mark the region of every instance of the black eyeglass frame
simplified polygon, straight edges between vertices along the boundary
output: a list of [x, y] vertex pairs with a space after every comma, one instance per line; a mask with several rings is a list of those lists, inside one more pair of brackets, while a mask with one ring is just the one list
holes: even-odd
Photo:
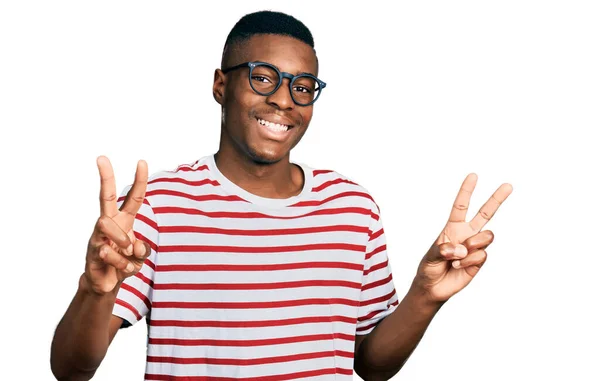
[[[269, 96], [273, 94], [278, 90], [282, 83], [284, 78], [288, 78], [290, 80], [289, 85], [290, 95], [295, 104], [302, 106], [309, 106], [315, 103], [320, 96], [322, 91], [326, 87], [326, 83], [309, 73], [304, 73], [296, 75], [286, 72], [282, 72], [275, 66], [269, 63], [258, 61], [254, 61], [250, 62], [246, 62], [221, 70], [224, 74], [237, 69], [247, 67], [249, 68], [249, 82], [251, 87], [258, 95]], [[267, 93], [258, 91], [252, 84], [252, 71], [259, 66], [267, 66], [277, 72], [279, 76], [279, 82], [273, 90]], [[295, 80], [304, 77], [308, 77], [314, 79], [319, 85], [318, 95], [310, 102], [305, 104], [297, 102], [293, 94], [293, 84]]]

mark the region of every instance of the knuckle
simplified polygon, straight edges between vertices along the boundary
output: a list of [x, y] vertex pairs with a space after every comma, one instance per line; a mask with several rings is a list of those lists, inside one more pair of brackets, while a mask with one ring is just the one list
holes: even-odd
[[116, 265], [116, 267], [117, 267], [122, 270], [123, 269], [127, 266], [128, 262], [125, 258], [121, 257], [118, 261]]
[[112, 192], [99, 196], [101, 201], [112, 202], [117, 200], [117, 194]]
[[484, 219], [489, 220], [492, 218], [493, 215], [494, 214], [482, 209], [480, 212], [480, 213]]
[[455, 203], [454, 206], [454, 208], [461, 211], [466, 210], [468, 210], [469, 205], [464, 203]]
[[100, 217], [99, 217], [97, 222], [97, 226], [100, 231], [105, 232], [108, 228], [109, 224], [109, 220], [110, 218], [106, 216], [102, 216]]

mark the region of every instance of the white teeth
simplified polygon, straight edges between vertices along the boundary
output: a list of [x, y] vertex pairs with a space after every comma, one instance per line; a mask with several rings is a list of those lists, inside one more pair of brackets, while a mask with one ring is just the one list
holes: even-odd
[[260, 119], [258, 119], [258, 120], [260, 124], [265, 126], [269, 129], [276, 132], [283, 132], [288, 130], [288, 126], [286, 125], [279, 124]]

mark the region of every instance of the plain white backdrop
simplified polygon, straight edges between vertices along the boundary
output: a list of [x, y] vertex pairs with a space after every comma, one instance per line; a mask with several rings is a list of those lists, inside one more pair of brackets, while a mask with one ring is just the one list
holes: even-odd
[[[406, 293], [419, 261], [444, 224], [463, 178], [472, 171], [480, 176], [471, 204], [470, 218], [502, 182], [510, 182], [515, 190], [487, 227], [496, 234], [487, 262], [472, 284], [444, 306], [396, 380], [600, 379], [600, 371], [594, 363], [599, 354], [598, 297], [600, 186], [598, 135], [600, 127], [600, 8], [596, 1], [516, 1], [338, 2], [312, 1], [292, 2], [255, 0], [205, 3], [200, 1], [2, 2], [0, 6], [0, 129], [2, 274], [1, 278], [2, 379], [50, 380], [49, 349], [54, 330], [71, 300], [84, 266], [86, 244], [99, 213], [96, 156], [107, 155], [114, 165], [119, 191], [132, 182], [137, 159], [146, 159], [151, 173], [194, 161], [218, 149], [220, 108], [211, 96], [213, 73], [218, 66], [224, 41], [233, 24], [246, 13], [266, 9], [288, 12], [303, 21], [313, 32], [321, 70], [318, 76], [329, 84], [315, 106], [313, 121], [305, 137], [292, 154], [292, 159], [319, 168], [335, 169], [366, 187], [381, 207], [397, 292]], [[144, 372], [146, 327], [143, 322], [118, 334], [94, 380], [142, 380]]]

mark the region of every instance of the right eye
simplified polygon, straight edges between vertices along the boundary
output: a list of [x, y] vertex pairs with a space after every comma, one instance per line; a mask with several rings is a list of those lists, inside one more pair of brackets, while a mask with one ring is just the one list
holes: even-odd
[[255, 76], [252, 76], [252, 79], [259, 82], [265, 83], [269, 83], [271, 81], [266, 77], [257, 75], [253, 75]]

